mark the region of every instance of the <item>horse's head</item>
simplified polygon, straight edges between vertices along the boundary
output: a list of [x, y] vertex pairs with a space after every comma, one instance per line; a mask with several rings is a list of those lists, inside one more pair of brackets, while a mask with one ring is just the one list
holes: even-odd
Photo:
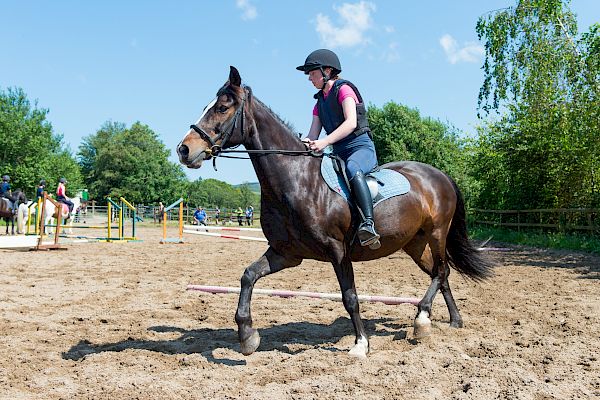
[[229, 79], [218, 91], [215, 99], [206, 106], [200, 118], [189, 130], [177, 147], [177, 152], [181, 163], [190, 168], [199, 168], [204, 160], [208, 160], [222, 149], [243, 143], [248, 133], [249, 125], [248, 120], [248, 92], [241, 84], [241, 78], [237, 69], [233, 65], [230, 69]]
[[24, 204], [22, 203], [26, 204], [28, 201], [26, 197], [24, 192], [20, 189], [18, 189], [13, 192], [13, 195], [19, 203]]

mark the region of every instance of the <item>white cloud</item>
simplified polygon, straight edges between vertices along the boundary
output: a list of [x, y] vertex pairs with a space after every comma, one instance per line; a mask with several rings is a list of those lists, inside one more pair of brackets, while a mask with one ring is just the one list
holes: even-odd
[[320, 13], [316, 16], [316, 30], [319, 34], [323, 44], [328, 47], [351, 47], [368, 43], [369, 39], [364, 36], [367, 31], [372, 27], [371, 13], [375, 11], [376, 7], [374, 3], [363, 1], [356, 3], [345, 3], [338, 7], [333, 7], [341, 21], [339, 26], [335, 26], [331, 21], [329, 17]]
[[448, 60], [451, 64], [455, 64], [458, 62], [478, 62], [484, 54], [484, 48], [476, 42], [465, 42], [462, 47], [459, 47], [457, 42], [450, 34], [446, 34], [441, 37], [439, 42], [447, 56]]
[[252, 20], [256, 18], [258, 14], [257, 11], [256, 7], [250, 3], [250, 0], [236, 0], [236, 7], [242, 10], [242, 14], [241, 18], [244, 20]]
[[394, 42], [393, 42], [388, 45], [388, 47], [384, 53], [384, 60], [390, 63], [396, 62], [400, 60], [400, 54], [398, 50], [398, 43]]

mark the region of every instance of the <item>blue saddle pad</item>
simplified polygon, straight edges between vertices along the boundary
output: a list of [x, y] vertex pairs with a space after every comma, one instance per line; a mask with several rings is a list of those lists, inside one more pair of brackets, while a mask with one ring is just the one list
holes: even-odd
[[[395, 196], [406, 194], [410, 189], [410, 184], [406, 177], [400, 173], [393, 170], [383, 168], [375, 172], [369, 173], [368, 176], [374, 177], [378, 182], [379, 194], [376, 198], [375, 206], [382, 201]], [[330, 157], [324, 156], [321, 166], [321, 173], [324, 179], [330, 188], [341, 196], [347, 201], [351, 198], [350, 191], [343, 178], [336, 173], [333, 166], [333, 161]]]

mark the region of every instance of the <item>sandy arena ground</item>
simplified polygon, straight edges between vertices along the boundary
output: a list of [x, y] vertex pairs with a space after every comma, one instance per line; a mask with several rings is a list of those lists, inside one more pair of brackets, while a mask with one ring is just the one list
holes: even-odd
[[[347, 355], [354, 339], [352, 325], [341, 303], [326, 300], [254, 296], [252, 307], [255, 327], [259, 328], [263, 340], [257, 352], [247, 358], [240, 354], [234, 318], [238, 295], [214, 295], [185, 291], [187, 283], [237, 286], [244, 268], [266, 250], [266, 244], [189, 235], [187, 244], [159, 245], [160, 229], [147, 227], [137, 230], [144, 242], [121, 244], [93, 243], [69, 245], [67, 251], [39, 252], [0, 251], [0, 399], [384, 399], [581, 399], [600, 398], [600, 256], [516, 248], [490, 253], [499, 264], [496, 278], [478, 285], [452, 273], [452, 289], [465, 322], [465, 329], [449, 329], [447, 311], [440, 294], [434, 302], [434, 336], [418, 342], [411, 338], [415, 307], [407, 305], [360, 304], [370, 338], [371, 352], [365, 361]], [[377, 261], [355, 264], [358, 293], [397, 296], [422, 296], [429, 280], [403, 252]], [[260, 280], [257, 287], [313, 291], [338, 292], [336, 278], [330, 265], [306, 260], [301, 266]]]

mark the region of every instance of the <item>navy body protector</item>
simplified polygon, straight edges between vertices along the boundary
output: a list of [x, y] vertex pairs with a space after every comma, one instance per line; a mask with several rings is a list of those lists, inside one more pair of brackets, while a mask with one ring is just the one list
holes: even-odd
[[339, 127], [345, 120], [342, 106], [338, 103], [338, 95], [340, 87], [345, 84], [351, 87], [357, 96], [359, 103], [356, 104], [357, 116], [357, 126], [353, 133], [356, 136], [366, 133], [371, 137], [371, 132], [368, 123], [366, 112], [366, 108], [361, 95], [356, 86], [349, 81], [341, 79], [336, 80], [326, 99], [322, 90], [313, 96], [317, 101], [317, 108], [320, 121], [327, 134], [329, 134]]

